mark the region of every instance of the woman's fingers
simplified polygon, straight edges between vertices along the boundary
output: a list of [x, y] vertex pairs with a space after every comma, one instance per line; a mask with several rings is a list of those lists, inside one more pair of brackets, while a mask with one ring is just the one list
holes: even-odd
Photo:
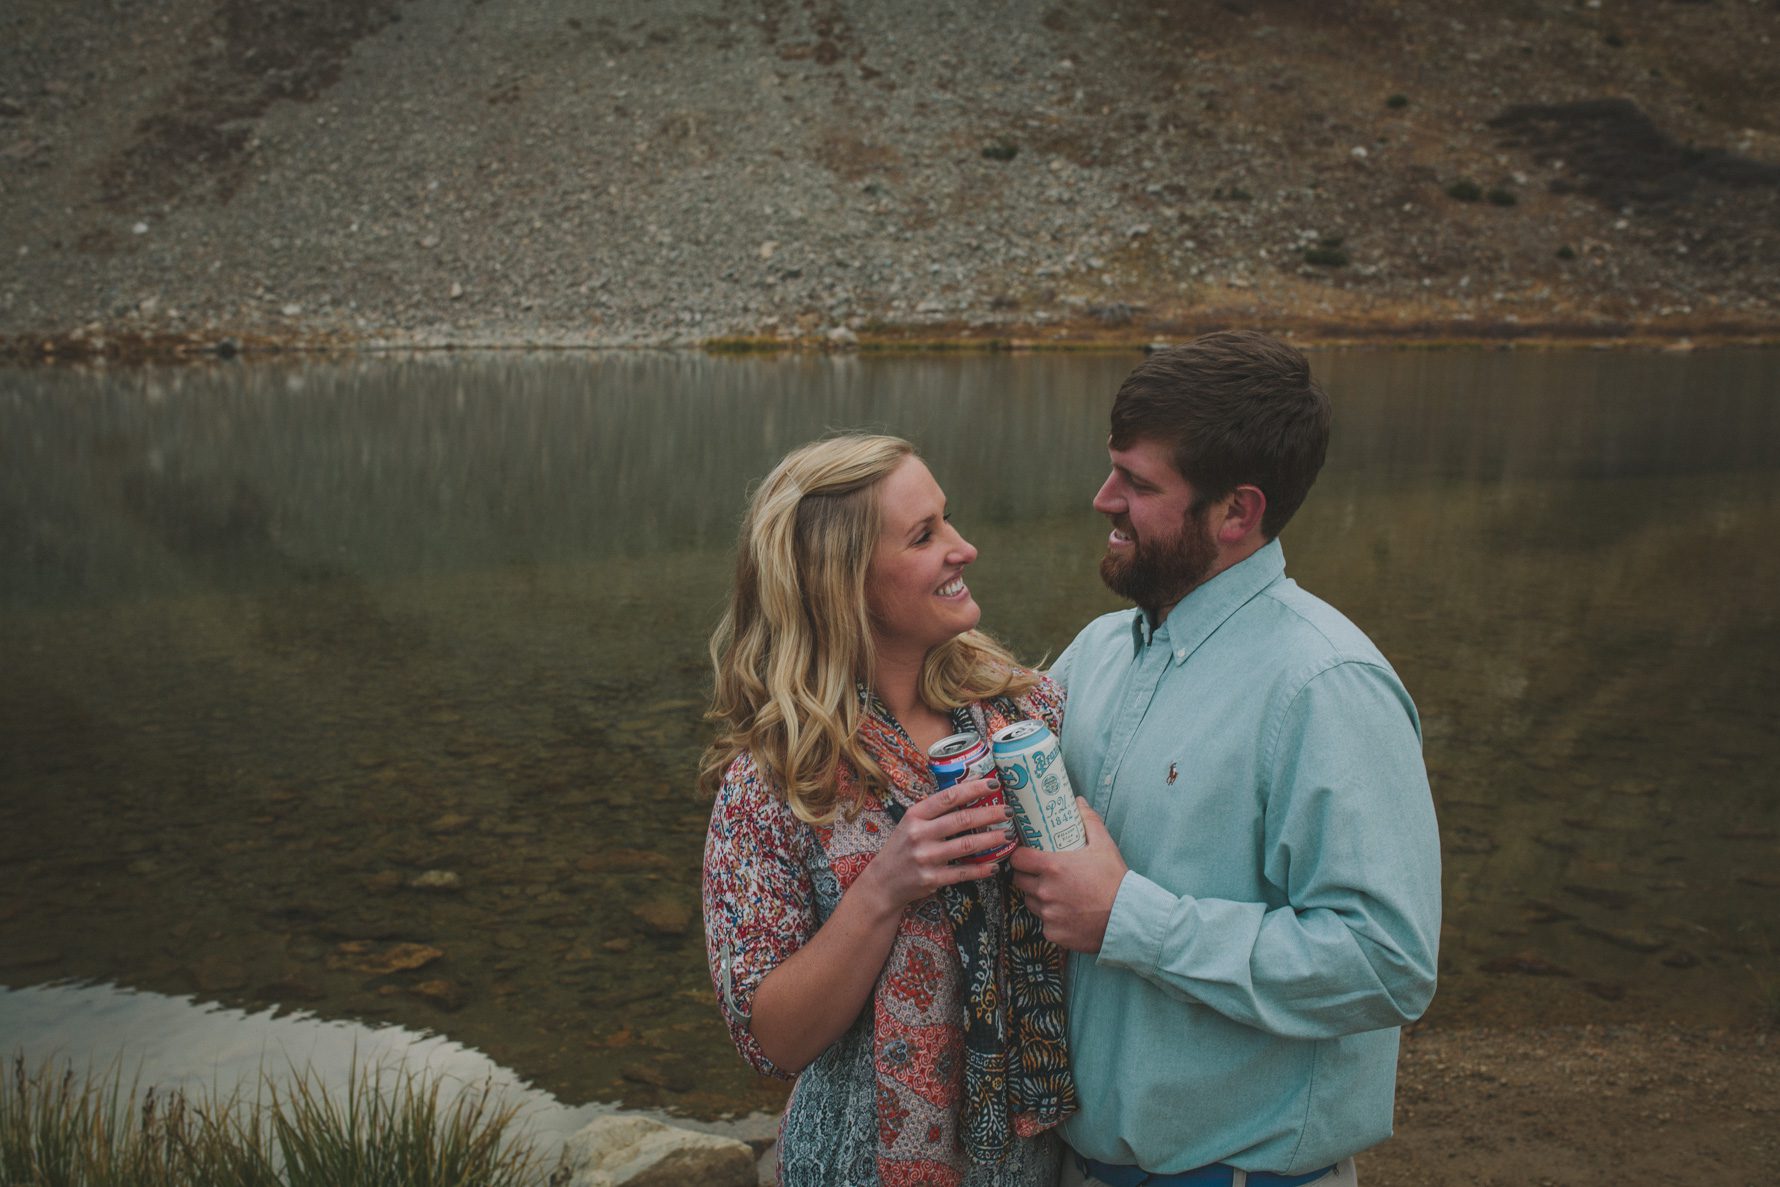
[[938, 823], [944, 827], [947, 835], [955, 836], [964, 832], [999, 828], [1011, 821], [1011, 812], [1002, 805], [996, 804], [960, 810], [943, 817]]
[[968, 781], [939, 791], [918, 801], [907, 809], [905, 819], [931, 820], [960, 808], [985, 794], [981, 787], [982, 781]]
[[921, 819], [934, 819], [955, 811], [987, 796], [1000, 788], [997, 776], [991, 775], [981, 779], [968, 780], [936, 792], [917, 802], [908, 809], [906, 816]]

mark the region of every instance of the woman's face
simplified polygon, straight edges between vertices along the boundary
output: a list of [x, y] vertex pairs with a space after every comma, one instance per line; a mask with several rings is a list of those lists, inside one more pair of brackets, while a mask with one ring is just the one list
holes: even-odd
[[878, 652], [901, 652], [919, 655], [976, 626], [982, 614], [963, 579], [963, 569], [975, 559], [978, 552], [947, 522], [945, 495], [920, 459], [909, 456], [879, 484], [878, 492], [882, 530], [867, 571], [866, 592]]

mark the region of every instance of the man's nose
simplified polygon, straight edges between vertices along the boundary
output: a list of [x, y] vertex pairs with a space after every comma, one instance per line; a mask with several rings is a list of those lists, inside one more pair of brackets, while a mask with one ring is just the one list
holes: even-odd
[[1117, 514], [1126, 510], [1124, 498], [1117, 488], [1117, 474], [1110, 474], [1094, 497], [1092, 505], [1096, 511], [1105, 514]]

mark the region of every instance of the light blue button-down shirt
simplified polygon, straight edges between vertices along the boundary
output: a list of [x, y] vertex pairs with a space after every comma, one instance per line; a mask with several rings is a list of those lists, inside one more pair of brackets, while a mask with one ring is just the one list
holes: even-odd
[[1399, 1027], [1421, 1015], [1433, 994], [1440, 915], [1439, 843], [1414, 705], [1389, 664], [1353, 623], [1285, 577], [1283, 553], [1277, 540], [1190, 593], [1152, 633], [1141, 611], [1108, 614], [1088, 625], [1051, 669], [1069, 692], [1061, 745], [1074, 789], [1104, 817], [1127, 865], [1100, 953], [1070, 958], [1070, 1039], [1081, 1110], [1063, 1128], [1068, 1143], [1090, 1158], [1167, 1173], [1223, 1161], [1247, 1170], [1301, 1174], [1373, 1145], [1390, 1135]]

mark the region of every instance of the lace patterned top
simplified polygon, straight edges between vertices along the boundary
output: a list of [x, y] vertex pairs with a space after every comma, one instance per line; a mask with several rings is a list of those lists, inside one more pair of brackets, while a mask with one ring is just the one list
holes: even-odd
[[[763, 1052], [749, 1030], [753, 996], [764, 977], [805, 943], [837, 907], [843, 890], [878, 851], [895, 824], [883, 806], [869, 801], [850, 821], [844, 813], [828, 826], [814, 827], [799, 820], [747, 753], [734, 760], [719, 789], [708, 832], [704, 870], [704, 907], [708, 956], [719, 1003], [736, 1046], [744, 1058], [761, 1073], [789, 1079]], [[881, 1104], [873, 1050], [873, 1009], [868, 1004], [850, 1030], [799, 1073], [780, 1125], [779, 1155], [781, 1187], [905, 1187], [880, 1177]], [[968, 1166], [963, 1187], [1049, 1187], [1056, 1179], [1059, 1147], [1052, 1130], [1028, 1137], [1015, 1136], [1003, 1162]], [[1062, 692], [1046, 678], [1015, 704], [1024, 715], [1043, 719], [1057, 732], [1061, 725]], [[932, 991], [952, 1003], [951, 1016], [962, 1017], [965, 978], [955, 956], [936, 974]], [[898, 1107], [910, 1110], [902, 1125], [937, 1127], [937, 1118], [921, 1115], [946, 1093], [912, 1093]], [[919, 924], [947, 927], [938, 895], [911, 907]], [[1007, 928], [999, 896], [988, 895], [989, 927]], [[975, 727], [983, 731], [986, 719], [979, 705], [969, 710]], [[956, 1061], [965, 1057], [959, 1032]]]

